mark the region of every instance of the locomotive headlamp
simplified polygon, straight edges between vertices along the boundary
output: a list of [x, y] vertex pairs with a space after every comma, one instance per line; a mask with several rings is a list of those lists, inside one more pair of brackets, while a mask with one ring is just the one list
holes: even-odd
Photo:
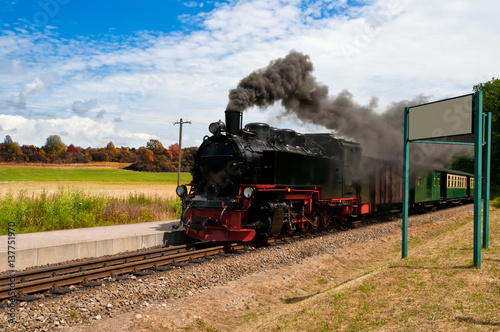
[[243, 196], [248, 199], [253, 198], [255, 195], [256, 191], [254, 187], [246, 187], [243, 191]]
[[180, 198], [181, 196], [181, 198], [186, 196], [187, 194], [187, 187], [185, 185], [181, 185], [176, 188], [176, 193]]
[[215, 134], [220, 134], [220, 133], [225, 131], [226, 129], [225, 124], [220, 120], [217, 122], [212, 123], [209, 125], [209, 129], [210, 133]]

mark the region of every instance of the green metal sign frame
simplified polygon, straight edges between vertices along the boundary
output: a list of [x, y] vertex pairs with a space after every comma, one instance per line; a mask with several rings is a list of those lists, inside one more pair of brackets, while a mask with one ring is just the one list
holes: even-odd
[[[473, 125], [474, 143], [417, 140], [409, 141], [409, 117], [410, 107], [406, 107], [404, 113], [404, 142], [403, 165], [403, 195], [402, 218], [402, 259], [408, 256], [408, 221], [409, 199], [409, 175], [410, 143], [457, 144], [474, 146], [474, 217], [473, 262], [475, 267], [480, 268], [481, 264], [481, 206], [484, 182], [483, 248], [488, 248], [489, 244], [489, 211], [490, 189], [490, 169], [491, 147], [491, 113], [483, 114], [482, 109], [482, 90], [473, 94]], [[483, 161], [483, 145], [485, 147], [484, 164]]]

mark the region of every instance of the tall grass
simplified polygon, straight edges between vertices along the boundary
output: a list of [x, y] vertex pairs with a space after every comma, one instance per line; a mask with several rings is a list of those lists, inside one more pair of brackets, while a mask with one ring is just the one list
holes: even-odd
[[121, 224], [173, 219], [180, 216], [181, 208], [180, 201], [166, 201], [158, 197], [149, 197], [143, 194], [130, 194], [128, 198], [118, 198], [85, 193], [81, 191], [61, 189], [57, 193], [49, 194], [43, 191], [41, 195], [28, 197], [25, 191], [21, 191], [15, 196], [11, 193], [0, 199], [0, 221], [1, 229], [0, 234], [7, 234], [9, 222], [14, 222], [16, 233], [34, 232], [76, 228]]

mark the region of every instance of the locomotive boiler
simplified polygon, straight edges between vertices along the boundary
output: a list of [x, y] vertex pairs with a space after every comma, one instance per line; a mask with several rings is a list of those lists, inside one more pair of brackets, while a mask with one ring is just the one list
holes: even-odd
[[182, 185], [177, 188], [177, 193], [182, 199], [182, 214], [179, 226], [183, 225], [189, 237], [205, 241], [250, 241], [257, 235], [276, 235], [283, 231], [288, 232], [327, 225], [333, 220], [341, 222], [370, 213], [370, 204], [362, 199], [360, 176], [361, 146], [357, 143], [335, 138], [332, 134], [301, 134], [289, 129], [278, 129], [263, 123], [252, 123], [242, 126], [242, 115], [241, 111], [225, 110], [225, 123], [220, 120], [209, 125], [210, 136], [206, 136], [197, 152], [191, 172], [193, 179], [189, 186]]

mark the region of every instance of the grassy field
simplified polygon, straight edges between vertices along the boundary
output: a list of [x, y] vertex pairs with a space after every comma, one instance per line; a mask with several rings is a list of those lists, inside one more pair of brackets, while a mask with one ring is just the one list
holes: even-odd
[[[295, 304], [271, 310], [265, 314], [255, 313], [255, 319], [244, 319], [245, 330], [278, 331], [333, 331], [337, 330], [354, 331], [382, 330], [389, 331], [500, 331], [500, 244], [500, 210], [495, 209], [491, 211], [490, 249], [482, 251], [482, 267], [478, 269], [472, 267], [472, 216], [462, 216], [425, 225], [410, 230], [409, 257], [402, 260], [398, 257], [401, 251], [399, 234], [368, 245], [364, 243], [356, 247], [359, 252], [344, 256], [325, 258], [325, 268], [311, 273], [311, 283], [301, 284], [301, 289], [309, 289], [312, 294], [318, 294]], [[331, 284], [332, 280], [341, 280], [345, 278], [343, 282]]]
[[[0, 181], [17, 181], [52, 182], [56, 181], [87, 182], [96, 182], [128, 184], [140, 183], [171, 184], [176, 184], [177, 180], [177, 173], [160, 173], [138, 172], [114, 168], [99, 168], [93, 167], [89, 168], [77, 167], [51, 167], [29, 166], [5, 167], [0, 167]], [[188, 173], [181, 173], [181, 182], [186, 183], [190, 182], [192, 176]]]
[[[237, 303], [238, 309], [224, 311], [218, 307], [218, 314], [209, 314], [210, 307], [204, 311], [201, 305], [191, 312], [201, 317], [183, 329], [187, 331], [500, 331], [500, 209], [492, 208], [490, 214], [490, 247], [482, 250], [482, 262], [480, 270], [472, 266], [473, 248], [473, 215], [471, 206], [470, 211], [409, 228], [409, 256], [401, 260], [401, 233], [397, 232], [384, 237], [339, 248], [334, 254], [308, 260], [297, 267], [290, 266], [245, 278], [234, 283], [234, 288], [227, 287], [218, 292], [229, 298], [222, 303]], [[155, 318], [151, 326], [143, 331], [161, 331], [162, 318]], [[241, 298], [244, 293], [246, 297], [246, 302], [228, 300]], [[212, 293], [207, 299], [216, 298]]]
[[[103, 167], [39, 166], [9, 166], [0, 166], [0, 234], [7, 234], [7, 223], [14, 221], [18, 233], [130, 223], [177, 219], [180, 212], [180, 201], [176, 198], [175, 191], [177, 180], [177, 173], [150, 173], [130, 171], [110, 166]], [[190, 183], [191, 174], [181, 173], [180, 183]]]

